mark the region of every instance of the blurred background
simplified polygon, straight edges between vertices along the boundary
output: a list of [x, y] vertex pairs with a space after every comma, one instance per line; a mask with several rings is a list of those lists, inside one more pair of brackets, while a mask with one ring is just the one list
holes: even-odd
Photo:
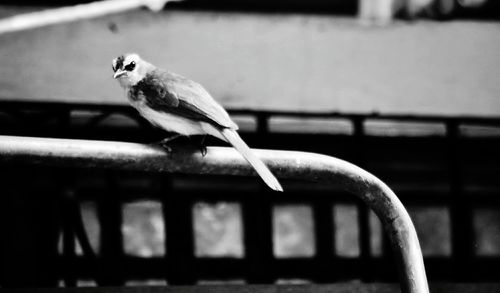
[[[382, 179], [395, 191], [409, 211], [418, 231], [430, 282], [498, 282], [500, 277], [500, 63], [500, 2], [493, 0], [316, 0], [312, 1], [208, 0], [187, 0], [169, 3], [159, 12], [143, 8], [37, 28], [0, 34], [0, 134], [9, 135], [112, 140], [152, 143], [167, 135], [145, 123], [128, 105], [122, 89], [112, 77], [111, 60], [124, 53], [135, 52], [152, 63], [200, 82], [231, 114], [250, 147], [317, 152], [355, 163]], [[2, 202], [1, 287], [50, 286], [140, 285], [233, 283], [384, 282], [398, 281], [388, 245], [377, 217], [361, 202], [332, 185], [320, 185], [302, 181], [284, 181], [285, 194], [273, 195], [255, 178], [233, 178], [171, 174], [38, 167], [28, 168], [0, 165], [4, 181]], [[57, 0], [41, 2], [6, 0], [0, 7], [0, 17], [4, 19], [17, 15], [90, 2]], [[210, 138], [208, 145], [224, 145]]]

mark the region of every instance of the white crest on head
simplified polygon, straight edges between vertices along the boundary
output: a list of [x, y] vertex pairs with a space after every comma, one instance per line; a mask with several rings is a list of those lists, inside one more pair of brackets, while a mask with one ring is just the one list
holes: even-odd
[[132, 62], [136, 62], [136, 63], [140, 61], [141, 59], [139, 55], [135, 53], [124, 54], [124, 66], [131, 63]]
[[144, 78], [152, 66], [148, 63], [140, 58], [139, 54], [133, 53], [129, 53], [131, 54], [126, 54], [113, 60], [113, 71], [121, 70], [125, 72], [125, 73], [117, 79], [122, 87], [127, 88], [131, 87], [135, 85]]

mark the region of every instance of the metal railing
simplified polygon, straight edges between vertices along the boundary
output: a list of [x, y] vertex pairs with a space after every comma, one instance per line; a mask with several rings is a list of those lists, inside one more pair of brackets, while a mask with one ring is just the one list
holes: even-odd
[[[70, 168], [61, 174], [70, 178], [69, 188], [75, 190], [78, 201], [94, 203], [99, 213], [99, 223], [102, 227], [99, 252], [96, 261], [89, 261], [86, 256], [74, 255], [74, 240], [67, 236], [67, 252], [53, 257], [60, 262], [71, 264], [72, 270], [54, 271], [53, 275], [71, 285], [79, 278], [94, 279], [95, 267], [103, 267], [107, 256], [117, 257], [128, 264], [129, 271], [104, 270], [113, 273], [116, 281], [107, 285], [119, 285], [131, 278], [148, 278], [167, 279], [170, 284], [193, 284], [196, 280], [233, 279], [243, 278], [250, 283], [270, 283], [283, 278], [303, 278], [318, 283], [328, 283], [356, 279], [367, 282], [390, 282], [396, 274], [388, 253], [387, 239], [383, 239], [378, 249], [371, 242], [379, 232], [369, 211], [362, 202], [328, 186], [308, 184], [295, 180], [285, 196], [276, 195], [270, 197], [257, 187], [259, 180], [236, 179], [239, 192], [220, 184], [229, 181], [223, 176], [182, 176], [158, 173], [154, 176], [139, 172], [131, 175], [135, 179], [152, 181], [148, 187], [131, 189], [116, 184], [123, 174], [114, 170], [90, 175]], [[330, 112], [311, 113], [233, 109], [231, 113], [234, 118], [249, 118], [251, 128], [242, 126], [242, 137], [253, 147], [309, 151], [342, 158], [376, 174], [392, 187], [405, 205], [416, 218], [417, 228], [422, 228], [421, 242], [423, 246], [429, 280], [438, 282], [458, 281], [498, 281], [500, 259], [496, 250], [487, 250], [485, 241], [495, 236], [484, 233], [495, 229], [494, 221], [485, 232], [478, 229], [482, 210], [494, 215], [500, 206], [497, 174], [499, 169], [500, 121], [498, 117], [462, 117], [364, 114]], [[189, 260], [193, 242], [175, 243], [176, 237], [167, 237], [164, 251], [177, 251], [180, 247], [189, 259], [181, 258], [192, 276], [190, 280], [178, 280], [164, 268], [177, 264], [172, 255], [142, 260], [123, 251], [120, 233], [120, 200], [125, 197], [124, 201], [152, 199], [164, 207], [163, 216], [169, 235], [194, 237], [182, 231], [192, 229], [192, 220], [187, 217], [177, 220], [181, 214], [191, 215], [193, 204], [199, 202], [231, 202], [241, 207], [243, 231], [258, 243], [243, 238], [244, 259], [233, 260], [208, 258]], [[13, 135], [112, 140], [150, 143], [161, 139], [164, 133], [154, 129], [128, 106], [61, 103], [0, 101], [0, 132], [5, 135]], [[316, 253], [312, 258], [273, 259], [272, 229], [273, 208], [279, 205], [304, 205], [311, 209], [315, 236], [312, 245]], [[358, 254], [348, 257], [339, 250], [339, 231], [335, 208], [346, 204], [354, 208], [357, 215], [352, 219], [358, 238], [353, 244]], [[373, 134], [371, 126], [378, 121], [414, 122], [439, 126], [439, 133], [413, 136]], [[36, 174], [19, 168], [3, 170], [3, 179], [11, 184], [16, 198], [19, 192], [16, 186], [25, 186], [24, 194], [37, 194], [38, 184], [25, 184], [52, 172], [41, 170]], [[276, 129], [278, 118], [295, 119], [301, 121], [318, 120], [326, 133], [287, 133]], [[441, 213], [437, 227], [442, 230], [435, 237], [431, 236], [427, 224], [421, 222], [424, 210], [433, 210]], [[104, 187], [73, 185], [90, 176], [104, 178]], [[328, 122], [341, 120], [349, 127], [349, 132], [339, 132]], [[246, 259], [258, 260], [259, 274], [254, 275]], [[482, 132], [470, 135], [470, 125], [474, 129], [493, 129], [493, 135]], [[64, 226], [61, 233], [73, 235], [72, 225]], [[176, 201], [164, 200], [164, 194], [178, 194]], [[254, 222], [252, 215], [264, 213], [261, 221]], [[332, 269], [327, 276], [316, 267]], [[180, 228], [169, 227], [172, 218]], [[11, 206], [4, 195], [3, 207]], [[204, 186], [197, 188], [191, 184], [200, 182]], [[117, 195], [112, 202], [103, 199]], [[59, 182], [48, 175], [47, 181]], [[436, 251], [436, 241], [443, 245]], [[16, 174], [25, 179], [17, 181]], [[220, 269], [212, 270], [214, 263]], [[205, 189], [208, 185], [217, 187]]]
[[[155, 147], [132, 143], [101, 141], [75, 140], [26, 137], [0, 136], [0, 163], [7, 165], [23, 165], [28, 166], [39, 165], [61, 167], [91, 168], [121, 170], [137, 170], [153, 172], [247, 176], [254, 175], [252, 169], [236, 151], [230, 148], [210, 147], [205, 158], [196, 150], [188, 148], [176, 149], [174, 154], [169, 154]], [[399, 200], [389, 187], [373, 175], [354, 165], [342, 160], [318, 154], [299, 152], [264, 150], [256, 150], [257, 154], [279, 178], [307, 180], [319, 183], [323, 182], [334, 183], [343, 189], [354, 194], [364, 201], [379, 217], [389, 238], [400, 273], [400, 284], [403, 292], [420, 293], [428, 292], [428, 288], [422, 255], [417, 236], [409, 215]]]

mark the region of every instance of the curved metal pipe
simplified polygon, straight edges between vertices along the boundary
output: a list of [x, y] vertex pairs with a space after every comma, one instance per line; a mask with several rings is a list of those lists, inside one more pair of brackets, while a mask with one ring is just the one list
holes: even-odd
[[[143, 144], [119, 142], [4, 136], [0, 136], [0, 163], [30, 165], [34, 164], [67, 167], [96, 168], [130, 170], [143, 170], [155, 172], [231, 175], [247, 176], [256, 175], [253, 170], [235, 149], [224, 147], [209, 147], [206, 157], [202, 157], [198, 150], [183, 146], [170, 153], [165, 153], [161, 148]], [[425, 293], [429, 292], [421, 250], [415, 229], [405, 208], [390, 188], [375, 176], [352, 164], [336, 158], [312, 153], [255, 149], [256, 153], [279, 178], [301, 179], [316, 182], [332, 182], [362, 199], [379, 217], [389, 237], [398, 264], [402, 293]]]

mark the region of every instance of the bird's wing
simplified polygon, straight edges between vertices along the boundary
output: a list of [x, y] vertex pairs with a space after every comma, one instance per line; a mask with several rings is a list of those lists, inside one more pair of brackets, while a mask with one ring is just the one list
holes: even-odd
[[175, 93], [168, 91], [165, 83], [162, 79], [161, 76], [153, 73], [148, 74], [132, 88], [132, 92], [136, 95], [144, 97], [148, 106], [154, 109], [159, 110], [166, 107], [179, 107], [179, 98]]
[[233, 122], [227, 113], [211, 96], [201, 85], [180, 75], [159, 69], [156, 69], [149, 73], [141, 82], [142, 83], [141, 90], [146, 99], [147, 105], [156, 110], [171, 113], [192, 119], [208, 122], [217, 126], [225, 128], [238, 129], [237, 125]]

